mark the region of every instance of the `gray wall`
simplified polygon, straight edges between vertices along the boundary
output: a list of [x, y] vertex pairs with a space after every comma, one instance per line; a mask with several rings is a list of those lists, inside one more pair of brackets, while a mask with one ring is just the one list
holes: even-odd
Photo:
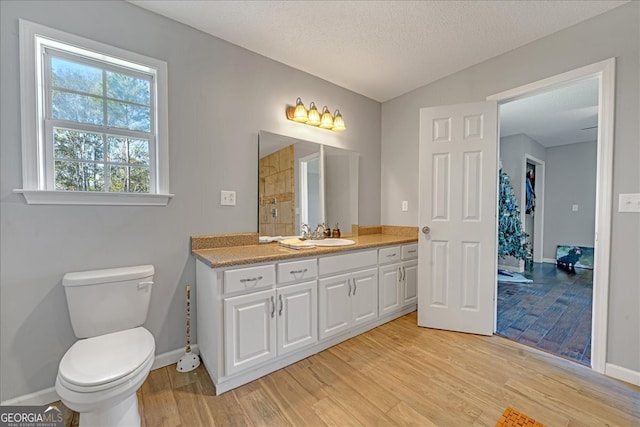
[[[618, 193], [640, 193], [640, 146], [639, 142], [640, 104], [640, 2], [631, 2], [609, 12], [449, 76], [384, 103], [382, 107], [382, 213], [382, 223], [387, 224], [418, 226], [418, 158], [419, 108], [479, 101], [491, 95], [612, 57], [617, 57], [616, 80], [615, 130], [612, 234], [607, 361], [636, 372], [640, 371], [640, 290], [637, 283], [640, 272], [640, 215], [617, 213]], [[401, 200], [409, 200], [410, 212], [401, 212]]]
[[[543, 258], [556, 259], [556, 245], [576, 245], [594, 247], [596, 188], [597, 141], [580, 143], [547, 148], [547, 154], [545, 180], [544, 235]], [[572, 204], [577, 204], [579, 209], [577, 212], [572, 211]]]
[[[53, 386], [60, 358], [75, 340], [70, 324], [61, 279], [65, 272], [149, 263], [155, 265], [157, 271], [147, 326], [155, 337], [158, 354], [184, 347], [184, 286], [195, 282], [195, 263], [189, 252], [190, 235], [257, 231], [257, 186], [258, 133], [259, 129], [360, 151], [360, 224], [371, 225], [380, 224], [380, 104], [372, 100], [124, 2], [1, 1], [0, 6], [1, 39], [0, 224], [1, 239], [0, 332], [0, 401]], [[21, 158], [18, 31], [19, 17], [166, 61], [169, 75], [170, 191], [176, 195], [167, 207], [31, 206], [12, 190], [21, 187]], [[293, 104], [299, 95], [305, 101], [340, 109], [347, 123], [347, 132], [334, 133], [285, 120], [285, 104]], [[222, 189], [237, 191], [237, 207], [220, 207], [218, 195]]]
[[544, 162], [546, 155], [546, 148], [524, 133], [511, 136], [500, 138], [500, 159], [503, 169], [509, 177], [518, 201], [518, 206], [522, 212], [524, 209], [523, 199], [524, 183], [521, 178], [524, 177], [523, 166], [525, 155], [530, 155]]

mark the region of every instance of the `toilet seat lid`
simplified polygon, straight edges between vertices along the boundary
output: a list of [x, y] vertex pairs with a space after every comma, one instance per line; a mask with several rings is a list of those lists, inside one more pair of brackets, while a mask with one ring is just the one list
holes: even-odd
[[95, 386], [112, 382], [130, 374], [143, 364], [149, 357], [153, 357], [155, 350], [155, 342], [151, 333], [142, 327], [139, 327], [105, 335], [79, 340], [66, 352], [59, 365], [59, 375], [68, 382], [80, 386]]

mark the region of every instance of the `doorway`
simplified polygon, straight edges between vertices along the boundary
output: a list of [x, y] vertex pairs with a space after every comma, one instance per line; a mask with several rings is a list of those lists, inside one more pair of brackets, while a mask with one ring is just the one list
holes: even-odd
[[[517, 198], [513, 206], [519, 209], [520, 228], [526, 237], [509, 233], [502, 220], [499, 227], [501, 241], [507, 240], [517, 247], [523, 241], [527, 250], [521, 252], [514, 273], [498, 274], [497, 317], [496, 333], [522, 343], [589, 366], [591, 358], [590, 350], [592, 313], [592, 256], [594, 246], [598, 104], [598, 78], [577, 81], [557, 88], [518, 99], [501, 105], [499, 123], [500, 134], [499, 155], [502, 171], [511, 178], [510, 184], [502, 181], [501, 187], [512, 185]], [[561, 262], [556, 266], [557, 258], [568, 261], [567, 265]], [[545, 192], [550, 203], [545, 206]], [[569, 246], [571, 255], [564, 253]]]
[[324, 190], [323, 186], [321, 158], [320, 151], [300, 158], [298, 161], [299, 181], [299, 197], [300, 219], [296, 225], [296, 232], [302, 233], [301, 224], [320, 224], [324, 223], [323, 210], [321, 209]]
[[[590, 359], [592, 368], [598, 372], [605, 373], [606, 354], [608, 287], [610, 244], [610, 233], [612, 196], [611, 191], [612, 179], [613, 132], [614, 102], [615, 58], [587, 66], [501, 93], [486, 98], [496, 101], [501, 105], [520, 99], [570, 85], [572, 83], [595, 79], [598, 91], [597, 122], [592, 128], [596, 135], [596, 159], [595, 222], [593, 237], [594, 241], [593, 276], [591, 338], [591, 346], [586, 350], [591, 352]], [[498, 295], [498, 285], [496, 280], [496, 295]], [[497, 325], [497, 300], [496, 302], [496, 327]]]
[[497, 289], [496, 222], [498, 162], [498, 105], [567, 85], [575, 81], [598, 78], [597, 158], [595, 215], [591, 365], [596, 372], [605, 373], [607, 328], [608, 284], [610, 259], [615, 81], [615, 57], [487, 97], [486, 102], [420, 108], [419, 177], [420, 184], [419, 219], [422, 232], [419, 242], [418, 326], [490, 335], [495, 332], [497, 309], [496, 301]]

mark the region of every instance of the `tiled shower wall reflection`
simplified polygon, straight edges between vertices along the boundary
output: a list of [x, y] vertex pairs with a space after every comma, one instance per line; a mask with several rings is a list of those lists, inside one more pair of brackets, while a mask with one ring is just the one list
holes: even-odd
[[294, 157], [293, 144], [260, 159], [260, 171], [259, 194], [260, 199], [259, 214], [259, 234], [263, 236], [286, 236], [295, 234], [294, 217]]

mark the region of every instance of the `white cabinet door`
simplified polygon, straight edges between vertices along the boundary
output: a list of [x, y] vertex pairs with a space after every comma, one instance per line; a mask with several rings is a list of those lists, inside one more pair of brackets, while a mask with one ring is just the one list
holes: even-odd
[[379, 268], [379, 308], [380, 316], [394, 311], [401, 307], [401, 299], [400, 264], [397, 263], [384, 266]]
[[317, 284], [315, 280], [285, 287], [277, 289], [277, 330], [278, 355], [282, 355], [317, 342]]
[[321, 339], [337, 334], [349, 328], [350, 324], [350, 293], [351, 289], [350, 282], [351, 274], [344, 274], [319, 280], [319, 334]]
[[350, 299], [351, 301], [351, 326], [355, 326], [362, 323], [375, 319], [378, 315], [378, 268], [371, 268], [373, 269], [363, 270], [358, 272], [352, 273], [352, 283], [353, 285]]
[[412, 261], [407, 261], [402, 263], [402, 278], [403, 284], [402, 288], [401, 305], [404, 306], [417, 303], [417, 282], [418, 260], [414, 260]]
[[224, 329], [225, 361], [226, 375], [230, 375], [273, 358], [276, 354], [275, 301], [275, 291], [267, 290], [223, 299], [225, 325]]

